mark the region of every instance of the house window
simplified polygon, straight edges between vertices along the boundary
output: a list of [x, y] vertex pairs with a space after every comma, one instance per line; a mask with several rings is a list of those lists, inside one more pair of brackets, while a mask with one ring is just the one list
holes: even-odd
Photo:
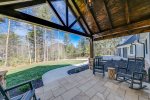
[[133, 45], [131, 45], [130, 48], [130, 54], [133, 54]]
[[121, 48], [118, 48], [118, 56], [121, 56]]
[[127, 58], [127, 47], [124, 47], [123, 50], [123, 57], [126, 58]]
[[148, 54], [148, 49], [147, 38], [145, 41], [145, 53]]

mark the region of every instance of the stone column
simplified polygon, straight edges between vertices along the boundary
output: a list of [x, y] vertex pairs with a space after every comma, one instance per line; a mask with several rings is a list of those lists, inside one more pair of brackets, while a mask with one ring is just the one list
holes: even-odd
[[0, 71], [0, 84], [4, 87], [2, 88], [6, 88], [6, 79], [5, 81], [6, 77], [6, 73], [9, 71], [5, 70], [4, 71]]
[[90, 53], [89, 64], [89, 68], [92, 69], [93, 69], [93, 62], [94, 54], [94, 50], [93, 39], [91, 37], [90, 42]]

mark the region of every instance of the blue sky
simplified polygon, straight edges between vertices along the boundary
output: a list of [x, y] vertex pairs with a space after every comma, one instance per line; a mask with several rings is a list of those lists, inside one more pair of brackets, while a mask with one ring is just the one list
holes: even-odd
[[[29, 31], [26, 27], [23, 27], [27, 24], [22, 22], [20, 23], [19, 21], [19, 24], [22, 24], [17, 26], [15, 27], [14, 27], [18, 22], [16, 24], [16, 21], [12, 21], [11, 26], [11, 31], [12, 31], [17, 34], [21, 36], [25, 36]], [[57, 2], [53, 3], [53, 4], [55, 8], [61, 16], [61, 18], [62, 18], [65, 23], [66, 21], [65, 11], [61, 11], [64, 10], [65, 10], [65, 3], [61, 1]], [[7, 33], [8, 25], [8, 20], [9, 19], [5, 18], [5, 22], [1, 23], [0, 24], [0, 31], [1, 35], [3, 33]], [[79, 41], [81, 38], [82, 37], [74, 34], [70, 34], [69, 36], [71, 41], [72, 44], [73, 42], [74, 46], [77, 46]], [[69, 24], [71, 24], [75, 19], [75, 18], [71, 12], [70, 11], [69, 9]], [[60, 37], [59, 35], [60, 40], [62, 40], [65, 32], [59, 31], [58, 33], [58, 30], [53, 30], [53, 32], [57, 34], [59, 33]], [[71, 28], [74, 29], [75, 29], [79, 31], [83, 31], [81, 27], [80, 27], [78, 23], [77, 23]], [[49, 19], [53, 22], [58, 23], [56, 24], [60, 23], [56, 16], [53, 15], [51, 19]], [[29, 10], [27, 11], [25, 10], [21, 11], [25, 13], [28, 12], [28, 14], [35, 16], [32, 14], [32, 12], [30, 8], [26, 10]]]

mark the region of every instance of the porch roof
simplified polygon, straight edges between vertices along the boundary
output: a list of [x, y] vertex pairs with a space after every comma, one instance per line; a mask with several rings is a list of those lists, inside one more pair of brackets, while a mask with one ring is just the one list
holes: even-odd
[[124, 42], [121, 44], [117, 45], [117, 47], [123, 46], [134, 43], [134, 42], [139, 40], [139, 35], [134, 35], [132, 36]]
[[[96, 42], [96, 40], [100, 40], [114, 38], [118, 37], [123, 36], [145, 32], [150, 32], [150, 0], [92, 0], [93, 2], [93, 6], [89, 7], [85, 1], [88, 1], [86, 0], [69, 0], [63, 1], [66, 3], [66, 24], [65, 24], [61, 25], [38, 18], [16, 11], [15, 9], [37, 5], [45, 3], [49, 4], [51, 8], [57, 16], [59, 20], [63, 23], [63, 21], [58, 12], [55, 8], [51, 3], [54, 2], [62, 1], [64, 0], [1, 0], [0, 3], [0, 14], [8, 16], [12, 18], [19, 19], [35, 24], [40, 25], [45, 27], [49, 27], [59, 29], [67, 32], [76, 34], [91, 38], [93, 38]], [[68, 22], [68, 7], [77, 19], [70, 25], [67, 24]], [[85, 32], [80, 32], [70, 28], [77, 22], [79, 22], [84, 31]]]

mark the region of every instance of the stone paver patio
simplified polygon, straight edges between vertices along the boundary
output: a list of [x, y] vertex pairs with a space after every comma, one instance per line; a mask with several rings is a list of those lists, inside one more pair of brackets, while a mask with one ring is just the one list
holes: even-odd
[[101, 75], [97, 75], [95, 76], [93, 75], [91, 70], [87, 70], [77, 74], [71, 75], [60, 79], [46, 85], [37, 89], [36, 90], [36, 95], [42, 100], [150, 100], [150, 86], [148, 83], [147, 85], [148, 87], [142, 90], [135, 90], [128, 88], [128, 84], [126, 83], [120, 83], [114, 80], [109, 80], [107, 77], [107, 76], [103, 78]]

